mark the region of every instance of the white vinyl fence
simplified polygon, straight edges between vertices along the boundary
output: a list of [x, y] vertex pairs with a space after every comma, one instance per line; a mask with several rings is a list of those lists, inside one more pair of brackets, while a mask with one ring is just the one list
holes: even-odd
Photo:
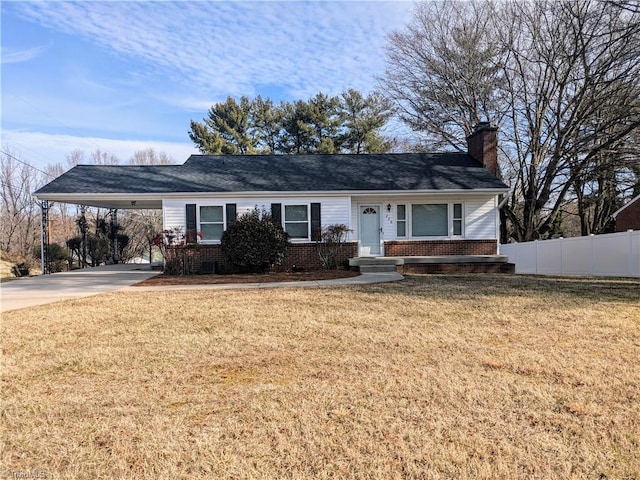
[[560, 275], [587, 275], [633, 277], [640, 277], [640, 231], [628, 231], [617, 233], [581, 237], [567, 238], [500, 245], [500, 254], [508, 256], [510, 262], [515, 264], [516, 273], [531, 274]]

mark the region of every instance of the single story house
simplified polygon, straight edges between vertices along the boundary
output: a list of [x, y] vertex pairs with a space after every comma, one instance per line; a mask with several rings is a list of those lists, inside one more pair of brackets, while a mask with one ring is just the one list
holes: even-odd
[[629, 230], [640, 230], [640, 195], [637, 195], [615, 212], [612, 215], [615, 221], [615, 226], [616, 232], [623, 232]]
[[36, 192], [37, 199], [119, 209], [144, 208], [162, 209], [164, 229], [183, 229], [189, 242], [198, 242], [202, 261], [224, 263], [219, 246], [222, 233], [239, 215], [256, 207], [270, 212], [290, 236], [291, 248], [282, 268], [314, 268], [319, 266], [316, 241], [321, 227], [343, 223], [351, 230], [342, 257], [354, 266], [375, 263], [390, 264], [402, 271], [478, 270], [481, 263], [485, 271], [505, 270], [506, 259], [498, 255], [499, 217], [498, 211], [499, 197], [509, 189], [497, 176], [497, 128], [482, 122], [468, 139], [468, 152], [385, 154], [240, 155], [234, 156], [192, 155], [183, 165], [132, 166], [78, 165]]

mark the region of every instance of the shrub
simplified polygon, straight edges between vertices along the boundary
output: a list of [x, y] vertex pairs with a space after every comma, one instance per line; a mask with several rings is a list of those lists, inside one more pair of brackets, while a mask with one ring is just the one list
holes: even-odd
[[[56, 243], [49, 243], [49, 258], [50, 262], [49, 267], [51, 273], [61, 272], [67, 269], [69, 262], [69, 256], [64, 247]], [[39, 245], [33, 249], [33, 256], [36, 260], [41, 258], [41, 246]], [[29, 265], [25, 264], [23, 265], [27, 266]]]
[[280, 225], [273, 222], [270, 214], [265, 211], [260, 211], [257, 207], [252, 210], [240, 216], [235, 222], [228, 226], [221, 239], [221, 248], [226, 261], [244, 272], [261, 273], [268, 271], [272, 266], [281, 264], [288, 248], [288, 236]]
[[324, 269], [329, 270], [338, 268], [338, 264], [337, 259], [343, 245], [347, 238], [347, 234], [352, 231], [345, 225], [343, 224], [337, 224], [324, 227], [321, 232], [320, 239], [317, 243], [319, 256]]

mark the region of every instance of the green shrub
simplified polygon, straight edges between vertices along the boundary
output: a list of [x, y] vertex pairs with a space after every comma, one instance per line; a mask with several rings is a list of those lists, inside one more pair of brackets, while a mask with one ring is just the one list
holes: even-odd
[[[69, 262], [69, 255], [65, 248], [56, 243], [50, 243], [49, 246], [50, 272], [54, 273], [67, 270]], [[36, 260], [41, 258], [41, 246], [37, 245], [33, 251], [33, 256]]]
[[221, 240], [221, 246], [222, 252], [227, 262], [244, 272], [259, 273], [269, 271], [272, 266], [281, 264], [288, 248], [288, 236], [281, 227], [272, 221], [271, 215], [267, 212], [256, 208], [244, 214], [231, 224], [223, 234]]

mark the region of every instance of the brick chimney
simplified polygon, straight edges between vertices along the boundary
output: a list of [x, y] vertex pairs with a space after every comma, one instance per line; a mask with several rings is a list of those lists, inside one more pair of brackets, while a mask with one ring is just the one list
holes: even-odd
[[496, 176], [498, 176], [497, 145], [497, 127], [492, 126], [490, 122], [481, 122], [476, 125], [473, 133], [467, 137], [468, 154], [483, 165], [489, 171]]

